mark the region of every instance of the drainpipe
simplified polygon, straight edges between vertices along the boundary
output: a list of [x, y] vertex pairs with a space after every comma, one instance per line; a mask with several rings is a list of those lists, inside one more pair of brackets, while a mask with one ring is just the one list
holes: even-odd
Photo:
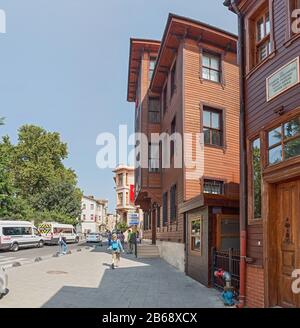
[[246, 263], [247, 247], [246, 243], [247, 233], [247, 210], [248, 206], [247, 201], [247, 155], [246, 150], [245, 115], [245, 94], [244, 85], [245, 67], [244, 30], [245, 26], [244, 21], [244, 17], [237, 5], [235, 0], [226, 0], [224, 4], [236, 13], [238, 17], [239, 40], [238, 43], [238, 58], [240, 69], [240, 249], [240, 295], [239, 299], [240, 301], [237, 307], [242, 308], [245, 306], [246, 292]]

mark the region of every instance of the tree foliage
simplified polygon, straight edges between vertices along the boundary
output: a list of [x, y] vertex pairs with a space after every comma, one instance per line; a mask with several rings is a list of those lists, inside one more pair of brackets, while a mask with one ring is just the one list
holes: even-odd
[[119, 232], [120, 231], [124, 232], [128, 230], [128, 226], [126, 222], [118, 222], [116, 226], [116, 228]]
[[67, 145], [60, 140], [60, 135], [57, 133], [48, 132], [42, 128], [32, 125], [25, 125], [20, 128], [18, 132], [18, 141], [16, 145], [11, 144], [9, 137], [4, 137], [0, 143], [0, 217], [10, 217], [14, 219], [35, 220], [35, 222], [44, 221], [55, 221], [63, 223], [70, 223], [75, 224], [80, 214], [82, 192], [77, 187], [77, 178], [74, 171], [64, 166], [63, 161], [68, 155]]

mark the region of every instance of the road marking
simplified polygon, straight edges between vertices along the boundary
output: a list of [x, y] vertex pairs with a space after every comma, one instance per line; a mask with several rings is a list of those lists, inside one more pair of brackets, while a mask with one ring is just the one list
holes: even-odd
[[4, 267], [5, 268], [11, 266], [12, 264], [16, 262], [21, 262], [19, 263], [24, 264], [32, 262], [32, 260], [30, 258], [14, 257], [0, 256], [0, 266]]

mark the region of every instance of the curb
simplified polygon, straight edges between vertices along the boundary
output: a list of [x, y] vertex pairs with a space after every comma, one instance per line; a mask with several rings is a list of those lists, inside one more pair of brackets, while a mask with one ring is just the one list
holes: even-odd
[[[2, 266], [5, 270], [6, 270], [18, 267], [25, 266], [30, 264], [34, 264], [47, 260], [54, 258], [62, 257], [64, 255], [61, 255], [57, 252], [54, 254], [41, 257], [36, 257], [33, 259], [27, 262], [23, 263], [16, 261], [10, 264]], [[73, 252], [69, 250], [66, 255], [70, 255], [74, 254], [78, 252], [82, 252], [83, 249], [90, 251], [94, 248], [84, 247], [86, 248], [78, 248], [75, 253], [75, 250], [73, 250]]]

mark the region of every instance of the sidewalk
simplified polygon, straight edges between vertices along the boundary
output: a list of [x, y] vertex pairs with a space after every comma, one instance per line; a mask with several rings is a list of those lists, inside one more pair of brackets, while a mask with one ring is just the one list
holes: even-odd
[[128, 308], [132, 307], [153, 308], [158, 308], [162, 307], [169, 308], [183, 307], [187, 308], [200, 307], [224, 307], [216, 290], [206, 288], [172, 267], [161, 259], [141, 260], [136, 260], [133, 256], [127, 255], [121, 261], [121, 266], [115, 270], [110, 269], [111, 255], [98, 248], [91, 251], [84, 251], [57, 258], [53, 258], [46, 261], [9, 269], [9, 294], [0, 301], [0, 307], [83, 307], [100, 308], [119, 307]]

